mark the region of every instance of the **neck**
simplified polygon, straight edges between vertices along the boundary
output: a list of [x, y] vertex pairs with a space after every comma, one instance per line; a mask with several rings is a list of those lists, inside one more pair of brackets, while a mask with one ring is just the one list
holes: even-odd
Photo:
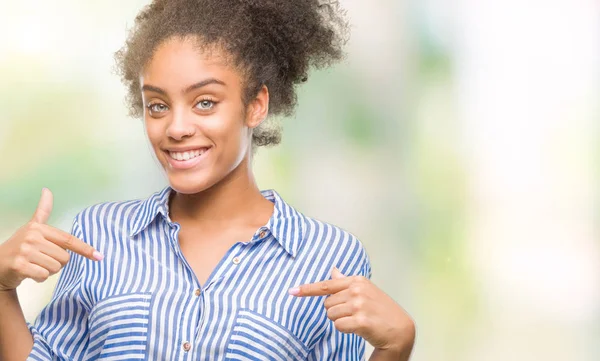
[[249, 222], [266, 223], [272, 212], [272, 203], [262, 196], [252, 173], [249, 159], [245, 158], [240, 165], [225, 178], [210, 188], [195, 194], [188, 194], [174, 193], [170, 201], [170, 215], [172, 220], [181, 223], [193, 222], [197, 225], [210, 223], [214, 223]]

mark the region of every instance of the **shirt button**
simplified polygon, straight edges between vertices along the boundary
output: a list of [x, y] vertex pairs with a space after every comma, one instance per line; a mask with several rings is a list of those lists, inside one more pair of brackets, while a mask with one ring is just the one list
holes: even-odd
[[240, 258], [236, 256], [237, 257], [234, 257], [232, 261], [234, 263], [232, 264], [238, 265], [241, 261], [241, 259]]
[[267, 231], [263, 230], [259, 233], [259, 238], [264, 238], [266, 234], [266, 232]]
[[194, 293], [195, 296], [200, 296], [201, 294], [201, 289], [196, 289]]
[[191, 346], [190, 342], [187, 342], [187, 341], [183, 343], [183, 350], [186, 352], [190, 351], [191, 347]]

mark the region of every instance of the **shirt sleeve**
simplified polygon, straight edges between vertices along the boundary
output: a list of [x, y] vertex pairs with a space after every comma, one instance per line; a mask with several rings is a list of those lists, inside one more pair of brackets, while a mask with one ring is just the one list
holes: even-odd
[[[52, 360], [74, 360], [81, 359], [88, 341], [87, 323], [88, 309], [84, 302], [81, 291], [81, 286], [85, 271], [85, 258], [69, 251], [71, 258], [62, 271], [50, 302], [41, 312], [33, 325], [28, 325], [35, 344], [27, 360], [45, 361]], [[83, 240], [83, 233], [76, 219], [73, 224], [72, 234]]]
[[[310, 353], [308, 359], [310, 361], [360, 361], [365, 360], [365, 340], [361, 337], [354, 334], [348, 334], [338, 331], [332, 321], [328, 320], [329, 322], [325, 334], [322, 338], [315, 346]], [[361, 275], [371, 280], [371, 267], [367, 254], [363, 250], [363, 259], [362, 266], [357, 270], [345, 274], [357, 275]]]

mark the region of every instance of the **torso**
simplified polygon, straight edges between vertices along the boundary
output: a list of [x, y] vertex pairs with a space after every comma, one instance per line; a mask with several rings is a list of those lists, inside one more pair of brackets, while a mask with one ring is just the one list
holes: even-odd
[[[53, 350], [65, 350], [77, 360], [89, 360], [113, 356], [117, 347], [120, 357], [131, 359], [184, 359], [202, 359], [217, 361], [236, 358], [241, 352], [256, 353], [277, 361], [306, 360], [311, 350], [317, 347], [331, 326], [321, 300], [289, 296], [288, 288], [329, 279], [332, 267], [336, 266], [348, 275], [368, 275], [368, 260], [359, 241], [348, 233], [334, 226], [306, 218], [276, 198], [276, 194], [268, 195], [278, 204], [277, 213], [264, 238], [251, 236], [267, 222], [256, 212], [250, 212], [255, 218], [250, 221], [221, 223], [218, 228], [214, 222], [182, 222], [178, 234], [168, 218], [157, 214], [152, 222], [143, 213], [165, 198], [167, 192], [162, 192], [143, 204], [130, 202], [101, 204], [88, 209], [78, 216], [76, 234], [106, 255], [106, 260], [82, 265], [81, 258], [74, 257], [70, 263], [83, 273], [81, 280], [76, 277], [65, 278], [57, 295], [65, 300], [65, 311], [61, 315], [82, 315], [83, 328], [71, 327], [73, 332], [63, 333], [65, 323], [56, 323], [55, 305], [46, 308], [37, 326], [42, 335], [59, 334], [64, 336], [48, 339]], [[339, 346], [345, 348], [344, 354], [358, 354], [364, 343], [360, 338], [344, 334]], [[131, 229], [141, 221], [149, 222], [140, 232], [133, 235]], [[213, 271], [215, 276], [199, 293], [197, 282], [205, 284]], [[228, 262], [218, 263], [228, 251], [233, 259]], [[132, 212], [134, 216], [133, 222], [126, 216]], [[68, 325], [81, 320], [73, 318]], [[230, 262], [239, 257], [240, 263]], [[88, 336], [91, 344], [83, 342]], [[190, 267], [185, 267], [181, 256]]]

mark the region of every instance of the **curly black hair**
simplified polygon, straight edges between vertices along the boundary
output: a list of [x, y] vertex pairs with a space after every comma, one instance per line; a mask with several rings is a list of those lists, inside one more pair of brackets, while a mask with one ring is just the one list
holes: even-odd
[[[296, 103], [296, 85], [306, 81], [310, 67], [323, 68], [341, 59], [343, 55], [342, 48], [347, 41], [348, 27], [344, 12], [336, 1], [326, 2], [322, 0], [155, 0], [138, 14], [125, 44], [115, 55], [117, 70], [128, 89], [127, 99], [131, 116], [140, 117], [144, 114], [139, 79], [139, 75], [159, 45], [167, 39], [176, 36], [182, 37], [193, 36], [202, 48], [216, 46], [226, 51], [244, 78], [244, 104], [248, 104], [265, 84], [270, 92], [270, 114], [288, 116], [293, 113]], [[275, 145], [281, 141], [281, 130], [277, 124], [266, 122], [254, 131], [252, 143], [256, 146]]]

